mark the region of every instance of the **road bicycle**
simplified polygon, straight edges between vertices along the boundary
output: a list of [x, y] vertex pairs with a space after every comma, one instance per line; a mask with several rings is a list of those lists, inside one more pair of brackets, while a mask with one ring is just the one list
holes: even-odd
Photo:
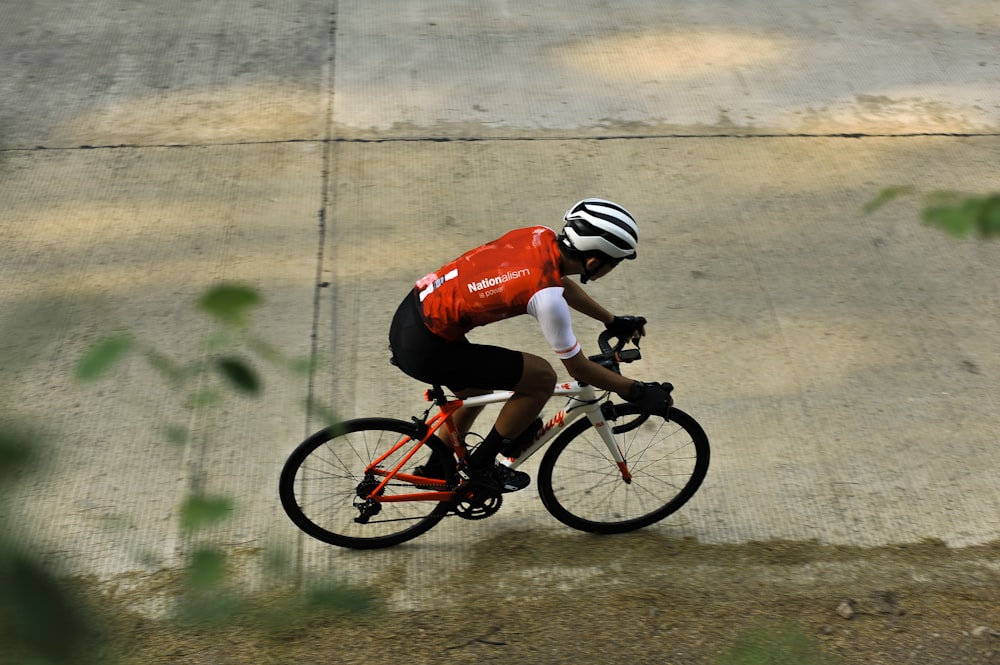
[[[322, 429], [306, 439], [289, 456], [280, 474], [279, 493], [282, 505], [292, 522], [312, 538], [337, 546], [359, 549], [391, 547], [422, 535], [448, 515], [477, 521], [497, 513], [505, 497], [494, 485], [468, 477], [462, 462], [474, 448], [470, 446], [471, 433], [463, 440], [451, 417], [459, 407], [505, 403], [513, 393], [501, 390], [463, 400], [446, 395], [440, 386], [433, 386], [424, 393], [429, 405], [422, 416], [406, 421], [389, 418], [362, 418], [345, 421]], [[562, 409], [546, 418], [527, 449], [501, 463], [517, 469], [553, 439], [539, 465], [536, 482], [543, 505], [557, 520], [572, 528], [601, 534], [622, 533], [646, 527], [674, 513], [696, 493], [708, 471], [710, 452], [708, 437], [694, 418], [672, 406], [654, 414], [634, 404], [613, 402], [609, 392], [599, 392], [592, 386], [575, 382], [556, 384], [552, 397], [567, 399]], [[601, 353], [589, 359], [619, 373], [619, 364], [641, 359], [639, 347], [624, 349], [627, 340], [614, 338], [606, 330], [597, 340]], [[439, 479], [413, 473], [430, 452], [426, 466], [443, 470]]]

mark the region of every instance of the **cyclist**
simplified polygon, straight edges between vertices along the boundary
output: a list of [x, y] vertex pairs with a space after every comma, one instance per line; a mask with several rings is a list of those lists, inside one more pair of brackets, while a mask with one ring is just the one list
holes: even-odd
[[[552, 365], [540, 356], [495, 346], [471, 343], [465, 335], [473, 328], [526, 313], [536, 318], [546, 339], [573, 379], [616, 393], [650, 411], [662, 410], [673, 401], [659, 383], [645, 383], [621, 376], [587, 359], [574, 335], [570, 315], [571, 308], [601, 322], [618, 337], [636, 340], [645, 333], [645, 319], [638, 316], [616, 316], [589, 296], [570, 276], [579, 275], [582, 284], [606, 276], [623, 260], [637, 257], [638, 228], [632, 215], [620, 205], [600, 198], [587, 198], [568, 209], [560, 235], [545, 225], [516, 229], [461, 256], [417, 281], [394, 315], [389, 334], [392, 363], [412, 377], [427, 383], [447, 386], [460, 400], [495, 390], [513, 390], [513, 396], [502, 406], [493, 428], [467, 460], [465, 470], [472, 479], [489, 483], [503, 492], [517, 491], [531, 483], [528, 474], [498, 464], [495, 457], [502, 452], [511, 456], [531, 443], [542, 423], [537, 418], [551, 394], [558, 377]], [[482, 408], [463, 407], [454, 414], [454, 422], [464, 437]], [[432, 477], [440, 474], [427, 465], [415, 469], [415, 473]]]

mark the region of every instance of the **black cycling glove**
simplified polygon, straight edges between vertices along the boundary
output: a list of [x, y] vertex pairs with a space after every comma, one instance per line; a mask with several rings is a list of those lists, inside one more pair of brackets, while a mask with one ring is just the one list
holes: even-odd
[[606, 329], [619, 339], [625, 339], [630, 340], [636, 337], [645, 335], [644, 327], [647, 321], [644, 317], [638, 316], [615, 316], [611, 323], [606, 324]]
[[626, 401], [635, 404], [652, 413], [662, 413], [674, 403], [670, 394], [673, 389], [671, 384], [650, 382], [646, 383], [635, 381], [627, 394], [620, 394]]

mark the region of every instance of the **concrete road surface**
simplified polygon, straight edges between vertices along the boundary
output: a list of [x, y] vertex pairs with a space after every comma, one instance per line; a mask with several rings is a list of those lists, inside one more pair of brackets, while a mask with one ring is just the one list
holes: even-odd
[[[509, 532], [513, 540], [565, 529], [545, 513], [533, 488], [509, 497], [503, 511], [483, 523], [452, 520], [411, 545], [376, 555], [340, 551], [300, 535], [280, 510], [275, 486], [283, 458], [320, 423], [303, 413], [303, 400], [316, 398], [342, 416], [419, 414], [422, 388], [387, 363], [386, 332], [391, 312], [412, 281], [462, 251], [523, 223], [559, 226], [566, 207], [585, 195], [611, 198], [629, 207], [642, 226], [640, 257], [591, 288], [612, 310], [650, 319], [638, 378], [675, 382], [677, 404], [704, 424], [714, 447], [709, 479], [691, 503], [652, 531], [714, 543], [786, 538], [865, 546], [936, 538], [958, 547], [999, 539], [1000, 244], [951, 238], [919, 223], [919, 200], [905, 199], [866, 217], [862, 206], [887, 184], [978, 192], [1000, 189], [1000, 9], [993, 0], [887, 2], [586, 0], [556, 2], [419, 0], [404, 2], [171, 2], [7, 0], [0, 30], [0, 354], [4, 424], [45, 430], [47, 471], [16, 486], [20, 534], [66, 570], [107, 576], [174, 565], [195, 542], [180, 526], [179, 503], [192, 490], [233, 497], [236, 515], [210, 536], [235, 552], [284, 549], [306, 572], [404, 570], [414, 581], [479, 537]], [[216, 327], [193, 307], [200, 292], [219, 281], [246, 282], [265, 296], [253, 329], [289, 356], [324, 360], [310, 377], [267, 368], [263, 399], [233, 397], [214, 407], [194, 407], [136, 356], [102, 382], [82, 387], [71, 376], [78, 356], [105, 335], [131, 331], [146, 344], [186, 360], [203, 358]], [[525, 317], [473, 333], [475, 338], [551, 356], [532, 319]], [[598, 325], [578, 318], [575, 331], [592, 352]], [[170, 443], [166, 432], [179, 423], [192, 433], [184, 444]]]

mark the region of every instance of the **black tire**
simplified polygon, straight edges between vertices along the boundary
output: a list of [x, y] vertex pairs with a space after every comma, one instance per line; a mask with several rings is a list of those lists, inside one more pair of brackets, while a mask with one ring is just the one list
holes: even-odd
[[[394, 546], [423, 534], [435, 525], [449, 512], [452, 502], [418, 501], [380, 504], [383, 509], [364, 524], [358, 523], [359, 484], [364, 480], [364, 469], [405, 435], [414, 435], [414, 423], [384, 418], [366, 418], [347, 421], [313, 434], [295, 449], [286, 461], [280, 476], [279, 493], [282, 505], [292, 522], [310, 536], [328, 544], [357, 549], [372, 549]], [[428, 449], [446, 473], [450, 485], [457, 484], [456, 460], [449, 448], [435, 436], [430, 438], [403, 470], [407, 472], [428, 461]], [[411, 484], [390, 482], [385, 489], [386, 495], [422, 492]], [[413, 446], [405, 445], [384, 462], [383, 468], [392, 469]]]
[[632, 476], [631, 484], [624, 482], [620, 471], [601, 437], [587, 418], [576, 421], [550, 446], [540, 465], [537, 482], [543, 504], [554, 517], [566, 525], [583, 531], [606, 534], [627, 532], [648, 526], [675, 512], [694, 495], [705, 477], [709, 466], [710, 450], [708, 439], [700, 426], [690, 415], [671, 407], [667, 417], [652, 415], [635, 405], [623, 404], [614, 406], [615, 420], [608, 419]]

